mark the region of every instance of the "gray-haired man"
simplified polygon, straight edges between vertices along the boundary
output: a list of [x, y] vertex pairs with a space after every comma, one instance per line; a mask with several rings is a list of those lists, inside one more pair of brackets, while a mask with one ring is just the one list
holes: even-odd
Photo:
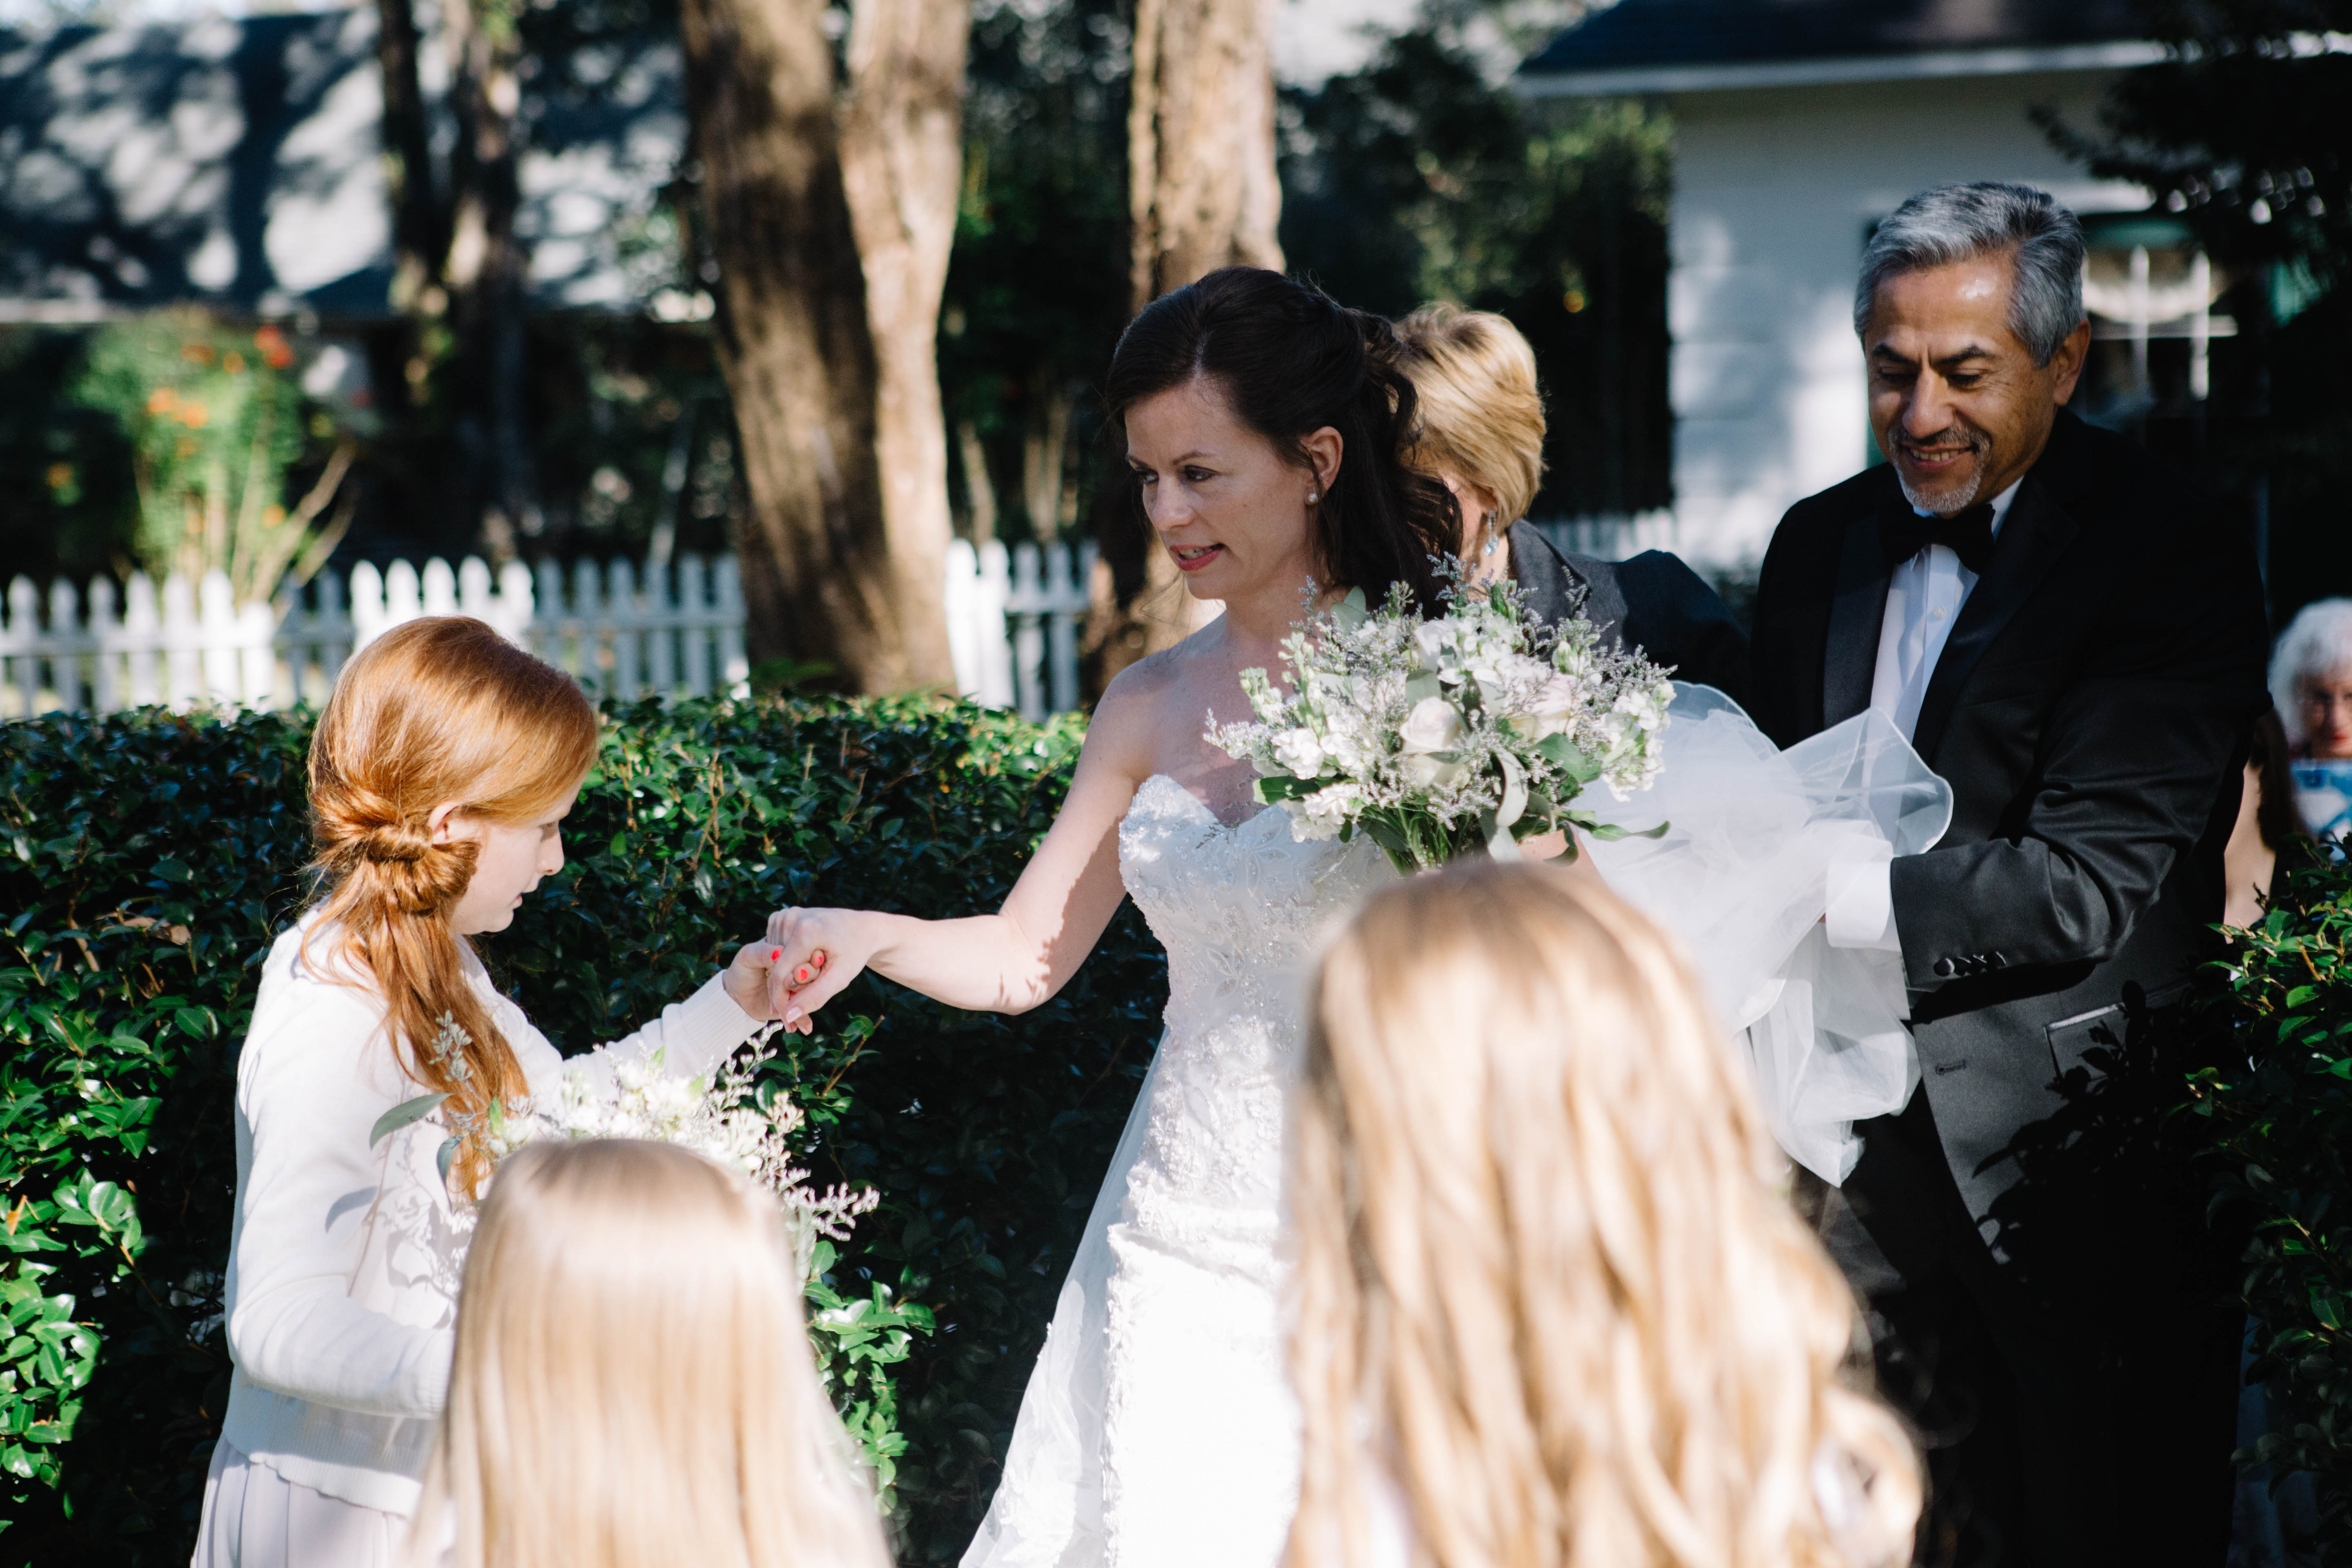
[[2266, 626], [2249, 537], [2150, 454], [2065, 412], [2088, 352], [2080, 226], [2041, 191], [1975, 184], [1921, 192], [1886, 218], [1867, 245], [1856, 304], [1874, 428], [1888, 462], [1790, 510], [1768, 552], [1755, 614], [1753, 692], [1759, 721], [1784, 746], [1872, 706], [1885, 711], [1956, 792], [1953, 826], [1934, 850], [1843, 879], [1828, 918], [1832, 942], [1901, 951], [1925, 1081], [1903, 1113], [1864, 1125], [1864, 1154], [1842, 1189], [1815, 1191], [1824, 1237], [1871, 1308], [1883, 1386], [1917, 1422], [1928, 1445], [1933, 1501], [1923, 1560], [2048, 1564], [2221, 1563], [2228, 1535], [2237, 1315], [2193, 1172], [2163, 1141], [2159, 1111], [2183, 1095], [2165, 1023], [2224, 907], [2220, 870], [2250, 720], [2262, 705]]

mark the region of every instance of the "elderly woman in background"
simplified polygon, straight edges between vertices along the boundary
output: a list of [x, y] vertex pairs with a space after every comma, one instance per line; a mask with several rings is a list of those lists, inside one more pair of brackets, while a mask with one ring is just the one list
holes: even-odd
[[1560, 552], [1525, 517], [1543, 478], [1546, 419], [1532, 348], [1514, 326], [1500, 315], [1433, 303], [1399, 321], [1400, 363], [1417, 394], [1419, 428], [1405, 454], [1407, 463], [1444, 481], [1455, 498], [1463, 521], [1459, 552], [1475, 581], [1515, 580], [1530, 612], [1555, 624], [1580, 606], [1608, 642], [1638, 648], [1684, 680], [1712, 686], [1742, 701], [1747, 679], [1747, 636], [1715, 592], [1675, 555], [1654, 550], [1618, 563]]
[[2299, 815], [2313, 836], [2324, 842], [2338, 842], [2352, 826], [2352, 599], [2336, 598], [2311, 603], [2298, 613], [2275, 646], [2268, 681], [2294, 761], [2292, 769]]

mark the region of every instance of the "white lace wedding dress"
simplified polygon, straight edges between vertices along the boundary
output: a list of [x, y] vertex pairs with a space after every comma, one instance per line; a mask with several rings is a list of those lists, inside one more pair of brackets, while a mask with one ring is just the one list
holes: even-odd
[[[1080, 1242], [1022, 1407], [1002, 1483], [962, 1568], [1275, 1568], [1297, 1500], [1299, 1416], [1285, 1374], [1281, 1191], [1288, 1097], [1303, 1048], [1306, 990], [1324, 944], [1361, 897], [1397, 875], [1370, 842], [1294, 841], [1286, 815], [1273, 807], [1230, 826], [1173, 779], [1157, 774], [1142, 784], [1119, 833], [1122, 879], [1169, 955], [1170, 999], [1160, 1044]], [[1833, 1089], [1840, 1116], [1897, 1109], [1909, 1090], [1892, 954], [1827, 958], [1809, 946], [1831, 862], [1922, 847], [1941, 830], [1934, 781], [1885, 721], [1867, 715], [1783, 756], [1727, 700], [1706, 688], [1681, 688], [1658, 786], [1606, 812], [1633, 827], [1673, 820], [1667, 837], [1606, 847], [1599, 863], [1615, 889], [1686, 938], [1720, 1006], [1757, 1052], [1759, 1030], [1782, 1051], [1755, 1055], [1769, 1102]], [[1863, 991], [1860, 1002], [1833, 1001], [1819, 984], [1824, 967]]]
[[1287, 1094], [1301, 1049], [1304, 991], [1328, 931], [1367, 891], [1397, 875], [1370, 843], [1294, 842], [1286, 815], [1274, 807], [1230, 826], [1173, 779], [1157, 774], [1140, 786], [1119, 836], [1124, 884], [1169, 953], [1170, 999], [1160, 1044], [1075, 1258], [1022, 1410], [1002, 1484], [964, 1568], [1272, 1568], [1297, 1499], [1298, 1419], [1283, 1369], [1279, 1203]]

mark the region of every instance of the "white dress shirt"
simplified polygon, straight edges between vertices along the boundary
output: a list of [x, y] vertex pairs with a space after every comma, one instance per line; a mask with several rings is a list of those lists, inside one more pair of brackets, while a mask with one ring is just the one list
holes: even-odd
[[[1870, 705], [1887, 716], [1906, 739], [1912, 739], [1928, 686], [1960, 611], [1979, 579], [1949, 547], [1933, 543], [1894, 568], [1887, 589]], [[1835, 947], [1900, 951], [1891, 900], [1891, 870], [1887, 861], [1833, 866], [1830, 869], [1826, 920], [1829, 942]], [[1996, 540], [2022, 479], [1992, 498], [1990, 529]]]

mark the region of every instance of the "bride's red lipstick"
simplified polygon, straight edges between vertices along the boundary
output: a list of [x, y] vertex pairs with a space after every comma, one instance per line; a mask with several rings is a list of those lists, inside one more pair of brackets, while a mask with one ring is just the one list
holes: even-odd
[[1179, 570], [1189, 574], [1199, 571], [1222, 555], [1224, 548], [1221, 543], [1198, 548], [1198, 553], [1187, 553], [1185, 549], [1171, 547], [1170, 553]]

